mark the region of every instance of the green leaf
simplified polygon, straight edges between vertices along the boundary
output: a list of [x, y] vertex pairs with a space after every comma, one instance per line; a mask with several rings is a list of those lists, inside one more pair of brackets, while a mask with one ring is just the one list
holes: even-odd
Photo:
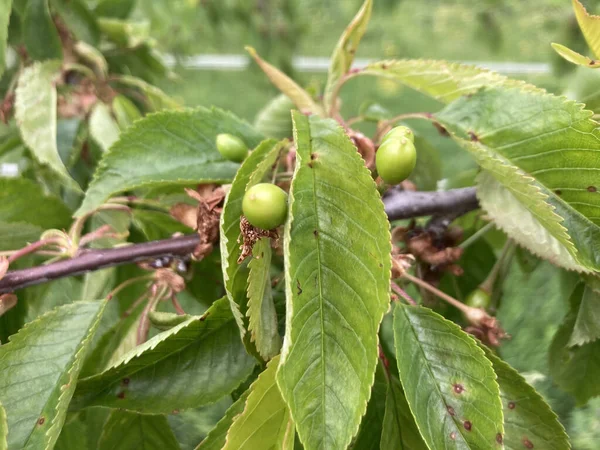
[[563, 390], [572, 394], [576, 399], [578, 404], [585, 404], [590, 398], [600, 396], [600, 384], [596, 381], [600, 376], [600, 340], [571, 348], [569, 345], [583, 297], [584, 284], [579, 284], [570, 297], [571, 310], [556, 334], [551, 345], [549, 363], [550, 372], [556, 384]]
[[495, 448], [497, 434], [503, 434], [503, 417], [498, 384], [491, 364], [472, 337], [463, 332], [460, 327], [427, 308], [396, 304], [394, 314], [394, 331], [396, 354], [401, 383], [421, 434], [430, 449], [460, 448], [465, 449]]
[[128, 128], [133, 122], [142, 117], [142, 115], [136, 105], [124, 95], [118, 94], [113, 100], [112, 109], [119, 126], [122, 130]]
[[126, 19], [130, 14], [134, 8], [136, 4], [136, 0], [101, 0], [96, 7], [95, 12], [98, 16], [105, 17], [112, 17], [122, 19]]
[[0, 450], [8, 450], [8, 426], [6, 412], [1, 402], [0, 404]]
[[478, 193], [483, 207], [499, 226], [518, 242], [540, 256], [571, 270], [586, 271], [600, 270], [600, 187], [598, 183], [600, 172], [600, 139], [595, 132], [598, 124], [592, 119], [592, 112], [584, 110], [580, 104], [542, 92], [513, 88], [483, 90], [469, 97], [464, 97], [454, 102], [435, 116], [452, 133], [456, 140], [471, 153], [486, 172], [480, 176]]
[[280, 139], [292, 136], [292, 127], [291, 112], [294, 108], [294, 104], [285, 94], [280, 94], [267, 103], [257, 114], [254, 125], [257, 130], [266, 136]]
[[49, 166], [70, 189], [79, 190], [79, 188], [69, 175], [58, 153], [57, 140], [57, 112], [56, 108], [57, 96], [55, 81], [60, 75], [60, 61], [47, 61], [42, 63], [36, 63], [24, 69], [21, 75], [16, 89], [15, 116], [24, 142], [29, 148], [36, 159], [41, 163]]
[[62, 60], [63, 54], [61, 41], [57, 30], [51, 17], [48, 0], [28, 0], [23, 21], [23, 41], [29, 56], [35, 60], [59, 59]]
[[91, 450], [87, 437], [87, 428], [85, 422], [79, 418], [77, 414], [68, 414], [57, 441], [54, 450]]
[[74, 277], [66, 277], [68, 278], [59, 279], [52, 282], [30, 287], [25, 291], [22, 299], [26, 304], [26, 309], [25, 322], [32, 321], [55, 308], [87, 298], [98, 298], [96, 297], [81, 297], [82, 285], [81, 281]]
[[419, 190], [424, 191], [433, 191], [437, 190], [437, 183], [442, 177], [442, 165], [439, 150], [431, 144], [428, 140], [421, 136], [415, 134], [414, 143], [418, 153], [416, 165], [408, 180], [415, 183]]
[[150, 22], [146, 21], [142, 21], [136, 22], [113, 18], [99, 17], [98, 22], [100, 30], [106, 37], [114, 42], [118, 45], [124, 47], [133, 48], [142, 45], [148, 40], [150, 32]]
[[542, 91], [533, 86], [517, 80], [513, 80], [493, 72], [474, 66], [435, 60], [391, 60], [371, 63], [354, 76], [371, 75], [391, 79], [432, 97], [443, 103], [448, 103], [465, 95], [477, 92], [480, 88], [493, 86], [520, 87], [524, 89]]
[[165, 416], [159, 415], [144, 415], [126, 411], [118, 410], [114, 410], [110, 415], [103, 429], [98, 445], [98, 450], [128, 450], [133, 449], [156, 450], [180, 450], [179, 445], [169, 426]]
[[294, 450], [295, 428], [290, 416], [287, 406], [283, 400], [276, 382], [276, 373], [279, 361], [278, 355], [268, 363], [266, 370], [261, 373], [258, 378], [250, 387], [245, 407], [242, 413], [236, 416], [228, 432], [223, 450], [264, 449]]
[[223, 417], [209, 433], [205, 439], [196, 447], [196, 450], [222, 450], [226, 443], [227, 434], [235, 418], [244, 411], [247, 399], [250, 393], [250, 390], [246, 390], [238, 399], [237, 401], [230, 406]]
[[90, 45], [83, 41], [77, 41], [74, 46], [73, 49], [78, 56], [83, 60], [94, 67], [94, 71], [97, 76], [104, 78], [108, 75], [108, 64], [103, 54], [98, 49], [91, 45]]
[[588, 276], [584, 278], [585, 282], [585, 286], [583, 290], [581, 302], [578, 311], [572, 334], [569, 341], [569, 346], [582, 345], [600, 339], [600, 278]]
[[420, 434], [400, 383], [396, 378], [390, 376], [388, 381], [382, 433], [381, 438], [381, 449], [416, 450], [427, 450], [428, 448]]
[[8, 444], [10, 448], [52, 448], [57, 439], [64, 421], [86, 350], [97, 326], [104, 307], [104, 301], [74, 303], [58, 308], [23, 327], [17, 334], [12, 336], [10, 342], [0, 347], [0, 394], [7, 414], [9, 431]]
[[[379, 363], [376, 369], [375, 379], [371, 390], [371, 394], [365, 414], [361, 421], [359, 430], [351, 447], [354, 450], [378, 450], [385, 447], [380, 446], [382, 432], [383, 420], [385, 412], [387, 383], [384, 372], [383, 365]], [[386, 447], [389, 448], [399, 448], [397, 447]]]
[[45, 194], [41, 186], [23, 178], [0, 178], [0, 215], [0, 250], [15, 250], [39, 239], [44, 229], [55, 228], [60, 229], [68, 227], [71, 220], [71, 213], [61, 200], [54, 196]]
[[79, 381], [72, 406], [75, 410], [89, 406], [102, 406], [120, 408], [146, 413], [168, 413], [174, 410], [200, 406], [214, 402], [237, 387], [252, 371], [255, 362], [245, 351], [226, 299], [217, 300], [204, 316], [196, 316], [169, 330], [159, 334], [126, 354], [110, 368], [102, 373]]
[[135, 308], [125, 317], [120, 318], [101, 338], [86, 360], [81, 373], [82, 377], [92, 376], [110, 368], [116, 363], [121, 360], [124, 355], [134, 350], [137, 344], [137, 328], [139, 324], [141, 314], [146, 304], [142, 303]]
[[278, 377], [278, 383], [296, 424], [300, 440], [308, 448], [346, 449], [357, 430], [369, 400], [377, 359], [377, 332], [384, 313], [389, 308], [390, 250], [389, 224], [373, 179], [360, 156], [344, 132], [335, 121], [294, 112], [293, 117], [297, 155], [296, 169], [289, 196], [289, 212], [284, 238], [287, 308], [286, 332]]
[[371, 16], [373, 0], [365, 0], [360, 9], [342, 34], [332, 54], [327, 81], [324, 93], [324, 105], [326, 112], [330, 113], [335, 106], [333, 103], [337, 100], [333, 96], [342, 77], [350, 70], [359, 44], [367, 28]]
[[572, 0], [572, 2], [577, 20], [580, 28], [590, 48], [597, 58], [600, 58], [600, 17], [595, 15], [590, 15], [586, 10], [579, 0]]
[[485, 355], [492, 363], [500, 389], [504, 418], [504, 436], [498, 436], [497, 441], [500, 445], [503, 441], [505, 450], [514, 450], [526, 448], [541, 448], [551, 450], [566, 450], [570, 449], [568, 438], [556, 415], [542, 397], [525, 380], [518, 372], [492, 353], [489, 349], [484, 347]]
[[266, 140], [253, 150], [243, 162], [234, 179], [225, 200], [220, 221], [220, 240], [221, 262], [225, 287], [232, 311], [240, 330], [242, 337], [246, 335], [246, 325], [243, 318], [247, 309], [247, 292], [248, 270], [246, 263], [237, 264], [241, 253], [238, 242], [241, 233], [240, 228], [240, 218], [242, 214], [242, 200], [247, 188], [261, 181], [279, 155], [283, 145], [273, 140]]
[[205, 439], [208, 434], [224, 416], [229, 408], [233, 403], [231, 396], [227, 395], [217, 402], [203, 407], [190, 409], [183, 411], [178, 411], [167, 416], [169, 424], [182, 450], [193, 450], [201, 440]]
[[248, 283], [248, 309], [246, 314], [249, 318], [249, 324], [248, 328], [251, 334], [251, 339], [255, 342], [257, 350], [264, 360], [269, 360], [279, 353], [281, 346], [281, 340], [278, 330], [278, 321], [272, 294], [270, 273], [271, 263], [271, 243], [269, 238], [262, 238], [254, 245], [252, 259], [248, 265], [249, 270]]
[[9, 25], [9, 21], [11, 13], [12, 0], [0, 0], [0, 76], [3, 74], [6, 66], [6, 60], [7, 42]]
[[247, 124], [233, 115], [216, 108], [208, 109], [202, 107], [193, 110], [163, 112], [147, 116], [122, 133], [119, 139], [103, 157], [89, 187], [83, 202], [76, 214], [79, 217], [97, 208], [111, 196], [121, 191], [144, 187], [216, 182], [221, 183], [231, 181], [240, 165], [224, 159], [216, 148], [215, 140], [218, 133], [231, 133], [241, 138], [251, 149], [260, 141], [260, 135]]
[[142, 231], [148, 240], [155, 240], [168, 238], [175, 233], [189, 233], [193, 231], [191, 228], [187, 227], [174, 219], [169, 215], [163, 212], [138, 209], [133, 209], [133, 224]]
[[301, 112], [306, 113], [323, 114], [322, 108], [313, 100], [310, 94], [303, 89], [293, 80], [281, 71], [265, 61], [258, 55], [254, 48], [250, 47], [245, 47], [248, 52], [267, 76], [273, 85], [276, 87], [291, 100]]
[[133, 76], [125, 75], [120, 75], [116, 81], [116, 82], [137, 88], [146, 96], [149, 106], [152, 111], [159, 111], [165, 109], [177, 109], [182, 108], [180, 104], [157, 87], [152, 85], [141, 79]]
[[68, 227], [71, 221], [71, 212], [61, 200], [54, 196], [45, 193], [40, 185], [24, 178], [0, 178], [0, 218], [0, 223], [29, 224], [33, 225], [41, 231], [45, 229], [55, 228], [59, 229]]
[[600, 61], [593, 60], [590, 58], [580, 54], [573, 50], [565, 46], [555, 43], [550, 44], [554, 50], [563, 58], [568, 61], [577, 65], [584, 66], [590, 68], [596, 68], [600, 67]]
[[578, 275], [559, 268], [546, 261], [535, 260], [539, 262], [532, 271], [523, 270], [519, 263], [512, 262], [500, 288], [502, 295], [499, 301], [499, 308], [497, 318], [511, 338], [502, 343], [500, 354], [505, 361], [520, 372], [531, 372], [548, 373], [548, 352], [551, 341], [568, 309], [565, 299], [569, 298], [578, 280]]
[[58, 14], [68, 29], [78, 41], [83, 41], [91, 45], [96, 45], [100, 39], [100, 31], [94, 15], [83, 0], [50, 0], [53, 8]]
[[98, 101], [91, 110], [89, 121], [89, 131], [91, 136], [105, 153], [107, 152], [112, 145], [118, 140], [120, 132], [119, 127], [111, 115], [110, 108], [105, 104], [100, 101]]

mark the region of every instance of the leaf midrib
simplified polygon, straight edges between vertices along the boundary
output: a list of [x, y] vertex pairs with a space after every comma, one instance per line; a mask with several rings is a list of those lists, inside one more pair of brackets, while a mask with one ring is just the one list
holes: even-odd
[[[321, 366], [322, 388], [322, 397], [323, 401], [321, 402], [322, 424], [325, 435], [327, 431], [325, 416], [326, 382], [325, 357], [325, 341], [325, 328], [323, 311], [325, 307], [323, 303], [324, 299], [323, 295], [322, 276], [320, 232], [319, 219], [316, 194], [317, 188], [316, 172], [314, 168], [308, 168], [312, 171], [313, 189], [313, 203], [316, 227], [317, 232], [315, 238], [316, 240], [317, 254], [319, 297], [319, 314], [320, 318], [321, 344]], [[310, 143], [309, 153], [312, 153], [312, 140], [310, 127], [307, 127], [308, 138]]]

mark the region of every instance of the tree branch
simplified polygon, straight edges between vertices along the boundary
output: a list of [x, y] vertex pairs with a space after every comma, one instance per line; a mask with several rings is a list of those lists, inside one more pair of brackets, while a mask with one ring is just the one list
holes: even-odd
[[[191, 254], [200, 242], [198, 234], [190, 235], [107, 249], [84, 250], [77, 257], [53, 263], [20, 270], [8, 271], [0, 281], [0, 294], [11, 292], [25, 287], [48, 282], [59, 278], [76, 275], [113, 266], [131, 263], [166, 256], [183, 256]], [[450, 214], [456, 217], [478, 207], [474, 188], [465, 188], [442, 192], [413, 192], [392, 190], [383, 197], [386, 212], [390, 220], [403, 219], [429, 215]]]
[[418, 192], [400, 191], [392, 190], [383, 197], [386, 212], [390, 220], [405, 219], [416, 217], [431, 215], [451, 215], [457, 217], [479, 207], [475, 192], [475, 188], [462, 188], [448, 191], [436, 192]]

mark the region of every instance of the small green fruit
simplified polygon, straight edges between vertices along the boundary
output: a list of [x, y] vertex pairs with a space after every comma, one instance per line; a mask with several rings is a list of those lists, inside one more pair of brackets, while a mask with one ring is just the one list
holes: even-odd
[[239, 138], [230, 134], [218, 134], [216, 138], [216, 146], [218, 150], [225, 159], [235, 162], [242, 162], [246, 157], [248, 153], [248, 149], [242, 140]]
[[490, 305], [491, 301], [491, 297], [489, 293], [484, 290], [480, 288], [477, 288], [468, 295], [465, 302], [467, 305], [476, 308], [487, 309]]
[[407, 138], [414, 143], [414, 135], [413, 131], [409, 128], [404, 126], [398, 126], [393, 128], [384, 135], [381, 142], [383, 143], [389, 139], [396, 138], [400, 139], [403, 138]]
[[378, 174], [386, 183], [393, 184], [397, 184], [409, 177], [415, 167], [417, 155], [414, 145], [407, 137], [402, 138], [389, 138], [382, 143], [376, 153], [376, 166]]
[[266, 230], [270, 230], [276, 228], [285, 222], [287, 214], [287, 193], [277, 186], [269, 183], [262, 183], [253, 186], [247, 190], [243, 198], [242, 209], [244, 215], [251, 225]]

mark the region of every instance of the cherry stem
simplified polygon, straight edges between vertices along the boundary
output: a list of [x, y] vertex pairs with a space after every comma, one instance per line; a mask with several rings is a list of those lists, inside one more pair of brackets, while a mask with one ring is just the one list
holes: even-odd
[[492, 222], [486, 224], [466, 239], [457, 246], [460, 248], [465, 249], [474, 243], [482, 237], [495, 226]]
[[159, 202], [154, 200], [149, 199], [139, 198], [135, 196], [122, 196], [120, 197], [114, 197], [109, 200], [110, 203], [121, 204], [130, 204], [135, 205], [146, 206], [168, 213], [169, 209]]
[[122, 283], [110, 292], [106, 297], [107, 301], [111, 299], [118, 293], [127, 287], [140, 281], [151, 280], [154, 274], [147, 274], [149, 275], [144, 275], [128, 279]]
[[174, 307], [178, 315], [185, 315], [186, 313], [182, 306], [181, 305], [178, 301], [176, 295], [173, 293], [171, 296], [171, 300]]
[[357, 76], [361, 72], [354, 72], [350, 71], [340, 78], [334, 88], [331, 97], [331, 107], [329, 111], [327, 111], [329, 117], [333, 117], [336, 115], [337, 99], [339, 96], [341, 89], [346, 82], [353, 78]]
[[373, 139], [374, 142], [379, 142], [379, 141], [384, 133], [388, 131], [386, 130], [397, 122], [404, 120], [411, 119], [422, 119], [435, 122], [431, 113], [425, 112], [415, 112], [413, 113], [406, 113], [398, 115], [388, 120], [385, 120], [379, 123], [377, 130]]
[[8, 262], [11, 263], [22, 257], [35, 252], [39, 249], [45, 246], [55, 244], [60, 244], [60, 239], [54, 238], [50, 238], [37, 241], [26, 246], [16, 251], [12, 252], [8, 258]]
[[413, 306], [417, 306], [417, 302], [403, 289], [396, 283], [392, 280], [391, 283], [392, 290], [405, 300], [410, 304]]
[[469, 311], [470, 307], [464, 304], [453, 297], [438, 289], [421, 279], [410, 274], [405, 272], [402, 277], [415, 284], [432, 293], [441, 299], [449, 303], [461, 311], [461, 312], [466, 313]]
[[506, 259], [511, 252], [514, 247], [514, 241], [509, 238], [504, 245], [502, 249], [501, 253], [487, 277], [478, 287], [486, 292], [486, 293], [491, 294], [494, 286]]

